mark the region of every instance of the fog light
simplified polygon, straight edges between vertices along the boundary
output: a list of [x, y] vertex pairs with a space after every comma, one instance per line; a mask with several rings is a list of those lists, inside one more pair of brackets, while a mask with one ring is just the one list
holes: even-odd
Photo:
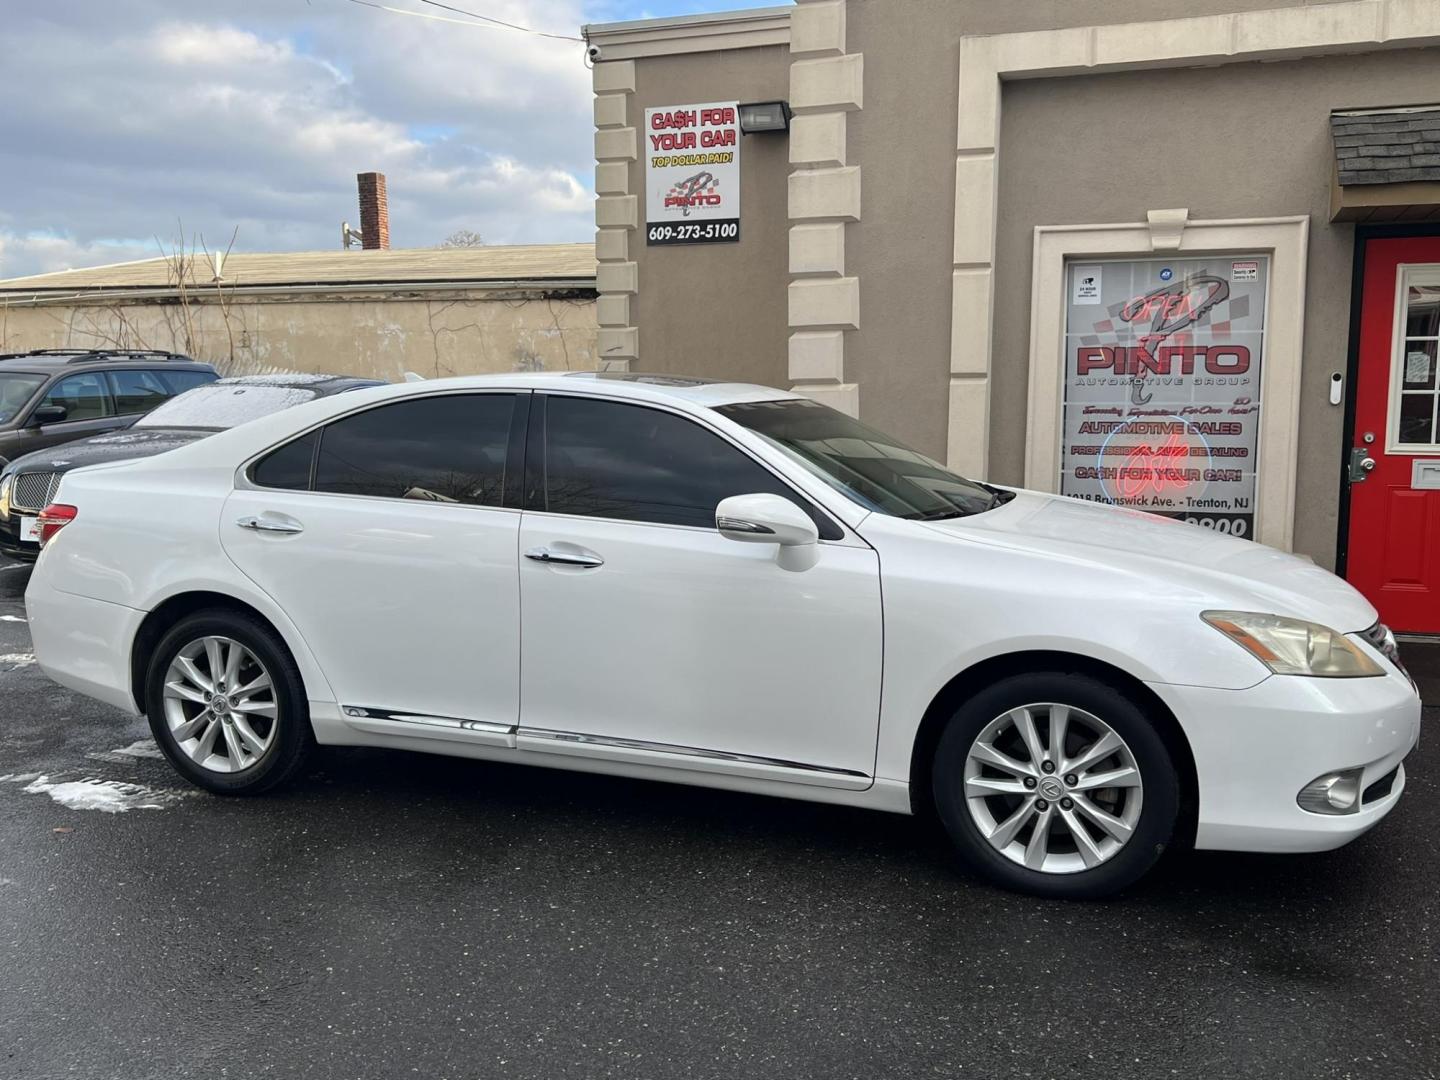
[[1297, 802], [1301, 808], [1314, 813], [1330, 815], [1341, 815], [1357, 812], [1360, 807], [1360, 783], [1362, 770], [1357, 768], [1326, 773], [1305, 786], [1298, 795]]

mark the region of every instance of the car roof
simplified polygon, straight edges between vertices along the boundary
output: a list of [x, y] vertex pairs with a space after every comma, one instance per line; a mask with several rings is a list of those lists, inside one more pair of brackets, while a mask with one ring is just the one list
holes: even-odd
[[170, 368], [214, 370], [212, 366], [184, 355], [157, 350], [63, 348], [33, 350], [22, 352], [0, 354], [0, 372], [10, 371], [29, 374], [52, 374], [63, 371], [83, 371], [122, 365], [134, 368]]
[[405, 384], [414, 390], [429, 386], [438, 389], [525, 389], [561, 392], [571, 390], [611, 397], [654, 402], [676, 402], [703, 408], [746, 402], [801, 398], [799, 394], [763, 385], [676, 375], [621, 372], [575, 371], [571, 372], [517, 373], [452, 377]]
[[365, 387], [388, 385], [384, 380], [352, 376], [345, 376], [322, 373], [303, 373], [283, 372], [259, 375], [225, 377], [207, 385], [212, 386], [256, 387], [263, 386], [283, 388], [296, 388], [313, 390], [320, 397]]

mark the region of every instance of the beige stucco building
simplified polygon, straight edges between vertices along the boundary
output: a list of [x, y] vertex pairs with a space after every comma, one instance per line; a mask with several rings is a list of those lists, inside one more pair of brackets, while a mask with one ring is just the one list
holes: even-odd
[[171, 257], [0, 281], [0, 352], [85, 345], [173, 350], [215, 363], [223, 372], [319, 371], [397, 379], [412, 371], [428, 377], [492, 372], [593, 369], [603, 364], [596, 350], [594, 249], [590, 243], [575, 244], [231, 255], [221, 260], [218, 278], [210, 255]]
[[[970, 475], [1158, 511], [1306, 554], [1327, 567], [1380, 567], [1366, 591], [1411, 590], [1440, 601], [1440, 490], [1440, 418], [1434, 417], [1440, 257], [1440, 4], [1432, 0], [1157, 0], [1143, 6], [1111, 0], [800, 0], [795, 6], [587, 27], [594, 65], [600, 350], [638, 370], [706, 374], [795, 387], [887, 430]], [[686, 105], [786, 101], [789, 130], [742, 135], [738, 156], [671, 157], [655, 137], [684, 122]], [[657, 242], [675, 222], [705, 215], [666, 166], [684, 160], [718, 175], [738, 164], [731, 232], [711, 243]], [[1395, 494], [1352, 516], [1352, 489]], [[1364, 304], [1378, 311], [1373, 348], [1361, 349]]]

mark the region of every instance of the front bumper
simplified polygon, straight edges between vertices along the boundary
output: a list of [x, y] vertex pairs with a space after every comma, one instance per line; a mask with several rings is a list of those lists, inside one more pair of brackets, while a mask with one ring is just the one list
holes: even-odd
[[[1196, 848], [1259, 852], [1313, 852], [1337, 848], [1371, 829], [1394, 807], [1405, 785], [1402, 761], [1418, 741], [1422, 703], [1410, 681], [1396, 670], [1381, 677], [1345, 679], [1272, 676], [1253, 687], [1241, 691], [1148, 683], [1177, 717], [1190, 743], [1199, 782]], [[1296, 800], [1301, 788], [1323, 773], [1363, 767], [1362, 790], [1396, 773], [1388, 793], [1375, 795], [1355, 812], [1341, 815], [1318, 814], [1301, 809]]]

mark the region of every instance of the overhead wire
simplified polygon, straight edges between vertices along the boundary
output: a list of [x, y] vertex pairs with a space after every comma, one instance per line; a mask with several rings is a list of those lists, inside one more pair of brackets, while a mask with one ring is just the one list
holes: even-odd
[[390, 13], [450, 24], [474, 27], [481, 27], [486, 24], [516, 31], [547, 39], [583, 43], [584, 39], [578, 36], [549, 33], [462, 9], [434, 0], [420, 0], [420, 2], [469, 17], [460, 19], [390, 6], [370, 0], [349, 0], [349, 2]]

